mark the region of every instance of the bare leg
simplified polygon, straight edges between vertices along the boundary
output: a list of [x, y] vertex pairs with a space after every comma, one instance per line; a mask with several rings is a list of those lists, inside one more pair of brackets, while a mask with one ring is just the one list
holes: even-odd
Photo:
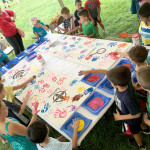
[[141, 124], [142, 125], [140, 125], [143, 130], [147, 129], [147, 127], [143, 119]]
[[102, 30], [105, 30], [104, 26], [101, 21], [99, 24], [101, 26]]
[[142, 140], [141, 134], [139, 133], [137, 134], [135, 134], [133, 135], [137, 144], [139, 145], [137, 146], [142, 146], [143, 145]]

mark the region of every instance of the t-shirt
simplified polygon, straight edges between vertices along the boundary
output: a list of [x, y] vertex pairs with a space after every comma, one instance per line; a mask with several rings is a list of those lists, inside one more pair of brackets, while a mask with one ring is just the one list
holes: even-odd
[[50, 136], [50, 141], [45, 147], [41, 147], [38, 143], [37, 146], [38, 150], [72, 150], [72, 142], [61, 142], [56, 139], [55, 139], [51, 137]]
[[97, 38], [97, 32], [92, 22], [90, 20], [87, 25], [83, 25], [85, 24], [83, 22], [82, 25], [83, 35], [89, 35], [93, 34], [95, 35], [91, 38]]
[[11, 21], [11, 17], [15, 16], [14, 15], [14, 12], [10, 10], [6, 10], [2, 12], [2, 16], [0, 16], [0, 29], [2, 29], [3, 33], [4, 36], [8, 36], [9, 37], [14, 36], [17, 32], [16, 26], [12, 20]]
[[75, 26], [75, 21], [74, 23], [75, 19], [76, 18], [72, 17], [68, 19], [64, 19], [63, 23], [64, 21], [64, 28], [68, 30], [65, 32], [68, 32], [74, 28]]
[[14, 97], [15, 99], [14, 94], [13, 86], [4, 86], [5, 92], [5, 98], [3, 99], [7, 99], [6, 100], [14, 103]]
[[[74, 13], [75, 19], [75, 27], [79, 26], [78, 20], [79, 21], [80, 20], [79, 13], [79, 11], [77, 9]], [[83, 7], [82, 7], [81, 10], [85, 8]]]
[[[38, 28], [34, 26], [33, 28], [33, 32], [36, 32], [39, 36], [39, 38], [41, 38], [47, 35], [47, 31], [41, 27]], [[41, 21], [40, 24], [44, 25], [43, 21], [42, 23]]]
[[147, 103], [147, 105], [148, 117], [150, 121], [150, 93], [149, 96]]
[[142, 45], [146, 46], [150, 46], [150, 26], [147, 26], [145, 22], [141, 21], [139, 29], [139, 33], [141, 34], [142, 40]]
[[[135, 115], [139, 113], [140, 113], [140, 109], [136, 101], [137, 101], [136, 98], [135, 92], [132, 86], [131, 85], [130, 83], [128, 86], [128, 89], [122, 92], [119, 92], [117, 88], [115, 94], [115, 95], [114, 99], [115, 97], [115, 102], [117, 106], [118, 110], [119, 111], [121, 115], [126, 115], [128, 114]], [[126, 123], [130, 125], [134, 125], [134, 124], [138, 123], [138, 122], [141, 118], [141, 117], [139, 118], [126, 120], [122, 120], [123, 123]]]
[[100, 5], [101, 4], [99, 0], [94, 0], [91, 2], [88, 1], [90, 0], [87, 0], [85, 3], [84, 7], [86, 7], [84, 8], [88, 10], [90, 14], [93, 19], [97, 18], [98, 14], [98, 8]]
[[3, 61], [7, 56], [8, 55], [4, 53], [2, 48], [2, 44], [0, 42], [0, 53], [2, 53], [2, 55], [0, 57], [0, 62], [4, 62]]

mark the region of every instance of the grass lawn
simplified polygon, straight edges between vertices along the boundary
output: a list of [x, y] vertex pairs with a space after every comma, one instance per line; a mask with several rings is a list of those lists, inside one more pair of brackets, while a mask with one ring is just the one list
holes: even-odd
[[[113, 118], [113, 112], [115, 112], [115, 104], [109, 110], [96, 125], [90, 133], [86, 137], [81, 144], [81, 148], [85, 150], [135, 150], [129, 146], [128, 141], [128, 136], [121, 133], [121, 122], [115, 122]], [[49, 24], [52, 17], [56, 15], [57, 12], [60, 12], [60, 8], [61, 9], [57, 0], [20, 0], [21, 2], [19, 5], [15, 0], [12, 2], [8, 2], [12, 5], [11, 9], [17, 13], [16, 23], [18, 27], [24, 30], [27, 36], [23, 39], [25, 48], [29, 46], [36, 41], [31, 38], [33, 35], [32, 28], [30, 25], [30, 20], [29, 22], [31, 16], [37, 16], [40, 20], [46, 24]], [[106, 29], [107, 35], [113, 37], [117, 37], [117, 33], [124, 30], [128, 33], [138, 33], [139, 19], [136, 15], [131, 15], [130, 10], [131, 0], [125, 0], [127, 1], [119, 0], [101, 0], [101, 18]], [[63, 0], [64, 4], [70, 9], [73, 15], [75, 8], [74, 4], [74, 0]], [[146, 149], [150, 149], [150, 137], [143, 135], [144, 140], [148, 148]], [[4, 145], [0, 143], [0, 150], [7, 150], [12, 148], [7, 144]], [[131, 42], [131, 38], [126, 38], [126, 41]], [[59, 134], [55, 130], [56, 138]], [[4, 8], [1, 2], [2, 10]], [[83, 0], [84, 4], [85, 0]]]

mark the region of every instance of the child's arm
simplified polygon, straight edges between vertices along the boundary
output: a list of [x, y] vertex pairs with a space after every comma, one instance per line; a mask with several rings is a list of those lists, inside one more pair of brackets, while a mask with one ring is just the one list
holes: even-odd
[[13, 90], [17, 90], [22, 88], [28, 84], [30, 82], [36, 78], [36, 76], [34, 76], [32, 77], [23, 83], [19, 85], [15, 86], [13, 86]]
[[62, 30], [62, 31], [66, 32], [66, 29], [60, 28], [62, 27], [58, 27], [57, 26], [58, 30]]
[[23, 104], [22, 104], [20, 109], [19, 114], [23, 114], [25, 110], [26, 106], [26, 104], [30, 96], [29, 92], [27, 95], [26, 93], [26, 95], [23, 99]]
[[148, 114], [146, 112], [143, 117], [145, 124], [148, 124], [146, 125], [150, 126], [150, 120], [148, 118]]
[[97, 20], [100, 21], [101, 21], [100, 15], [101, 9], [100, 5], [99, 7], [98, 5], [98, 13]]
[[139, 118], [141, 115], [141, 113], [135, 114], [137, 115], [126, 114], [128, 115], [120, 115], [119, 111], [117, 110], [116, 109], [116, 113], [113, 113], [114, 117], [114, 118], [116, 121], [119, 120], [127, 120]]
[[104, 70], [101, 69], [97, 70], [93, 70], [81, 71], [78, 73], [80, 77], [82, 75], [86, 76], [90, 74], [91, 73], [104, 74], [108, 73], [107, 72], [107, 70]]
[[39, 39], [39, 36], [37, 32], [35, 32], [36, 38]]
[[128, 54], [128, 53], [121, 52], [116, 50], [117, 51], [113, 51], [116, 53], [126, 58], [130, 59], [129, 55]]
[[73, 119], [73, 125], [71, 125], [74, 131], [72, 141], [72, 147], [73, 149], [77, 147], [77, 143], [78, 133], [78, 129], [80, 121], [77, 119], [79, 118], [75, 119], [77, 118]]
[[93, 32], [91, 35], [86, 35], [84, 36], [90, 38], [94, 36]]
[[69, 35], [74, 32], [78, 30], [79, 29], [80, 29], [79, 25], [78, 27], [76, 27], [65, 34], [65, 35]]

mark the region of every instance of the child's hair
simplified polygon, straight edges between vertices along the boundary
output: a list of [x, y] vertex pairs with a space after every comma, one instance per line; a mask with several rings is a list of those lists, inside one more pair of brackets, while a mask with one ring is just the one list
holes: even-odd
[[29, 127], [27, 131], [27, 136], [30, 141], [34, 143], [40, 143], [44, 142], [45, 139], [48, 133], [48, 130], [45, 122], [41, 120], [36, 120], [38, 121], [33, 122]]
[[0, 83], [0, 94], [2, 92], [4, 85]]
[[121, 65], [119, 66], [118, 66], [109, 70], [106, 74], [109, 81], [110, 81], [115, 85], [121, 86], [125, 86], [128, 85], [129, 81], [130, 83], [131, 78], [131, 74], [130, 69], [126, 66]]
[[79, 13], [79, 16], [88, 17], [89, 19], [89, 14], [87, 10], [86, 9], [82, 9]]
[[66, 14], [70, 13], [70, 11], [67, 7], [63, 7], [61, 10], [61, 14]]
[[145, 89], [150, 90], [150, 66], [143, 66], [145, 67], [140, 67], [138, 71], [137, 72], [137, 78], [140, 85]]
[[136, 46], [132, 47], [128, 53], [128, 54], [132, 61], [134, 61], [138, 63], [143, 63], [146, 59], [148, 55], [148, 52], [144, 46]]
[[139, 8], [138, 13], [141, 17], [146, 17], [147, 19], [150, 15], [150, 3], [145, 3]]
[[75, 0], [75, 5], [78, 3], [83, 2], [80, 0]]

